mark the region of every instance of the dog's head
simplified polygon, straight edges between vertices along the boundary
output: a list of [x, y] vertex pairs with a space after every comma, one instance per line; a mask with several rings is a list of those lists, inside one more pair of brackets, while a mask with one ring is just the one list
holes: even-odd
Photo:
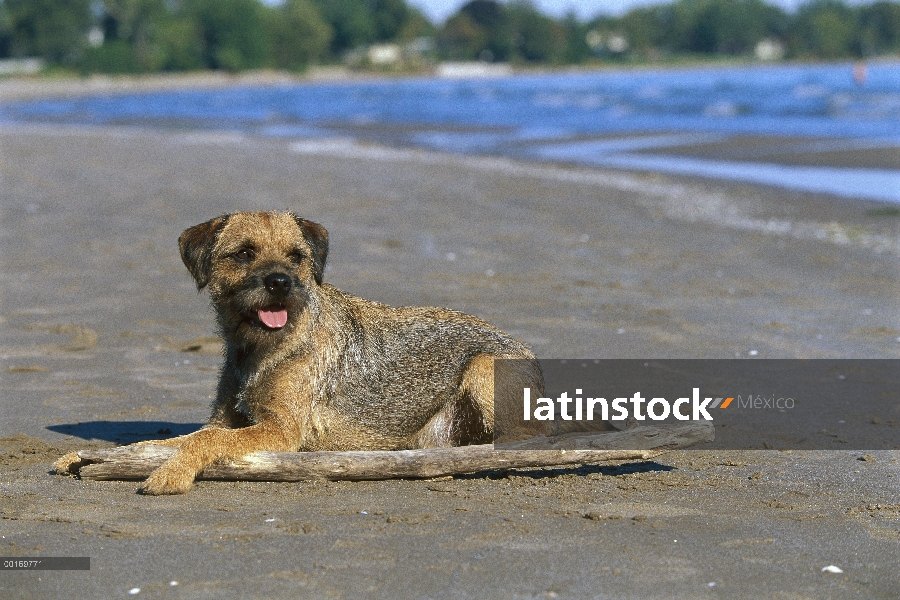
[[293, 327], [307, 305], [314, 287], [321, 285], [328, 248], [328, 233], [322, 226], [289, 213], [269, 212], [254, 212], [225, 215], [187, 229], [178, 239], [183, 261], [201, 289], [208, 286], [223, 335], [228, 339], [244, 346], [255, 346], [261, 343], [271, 343]]

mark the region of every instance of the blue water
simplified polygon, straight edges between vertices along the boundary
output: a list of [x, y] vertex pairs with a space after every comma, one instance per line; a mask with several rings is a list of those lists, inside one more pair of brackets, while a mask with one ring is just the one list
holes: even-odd
[[790, 136], [797, 152], [883, 148], [900, 150], [900, 63], [870, 64], [865, 85], [854, 83], [851, 65], [800, 65], [521, 75], [484, 79], [416, 79], [300, 84], [63, 99], [0, 105], [0, 121], [81, 124], [118, 124], [239, 131], [246, 134], [293, 140], [349, 137], [458, 153], [495, 154], [520, 158], [734, 179], [844, 196], [900, 202], [900, 172], [892, 169], [843, 169], [825, 165], [797, 167], [766, 163], [750, 156], [726, 160], [693, 159], [665, 153], [680, 146], [720, 141], [736, 135]]

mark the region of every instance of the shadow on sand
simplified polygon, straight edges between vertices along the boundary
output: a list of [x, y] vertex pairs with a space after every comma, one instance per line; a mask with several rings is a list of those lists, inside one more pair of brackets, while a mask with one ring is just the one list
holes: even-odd
[[164, 439], [190, 433], [203, 427], [203, 423], [179, 423], [160, 421], [89, 421], [77, 423], [48, 426], [47, 429], [61, 434], [74, 436], [87, 440], [100, 440], [124, 444], [153, 439]]

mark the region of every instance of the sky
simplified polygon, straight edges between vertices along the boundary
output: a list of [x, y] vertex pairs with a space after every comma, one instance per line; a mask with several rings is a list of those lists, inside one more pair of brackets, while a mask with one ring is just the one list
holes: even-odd
[[[533, 0], [534, 4], [544, 13], [556, 17], [561, 17], [573, 10], [581, 19], [589, 19], [601, 14], [608, 15], [620, 15], [637, 6], [669, 3], [664, 0]], [[437, 23], [443, 23], [446, 18], [455, 12], [469, 0], [406, 0], [410, 4], [419, 8], [431, 19]], [[804, 0], [766, 0], [771, 4], [780, 6], [789, 11], [794, 10]], [[849, 3], [860, 3], [858, 0]]]

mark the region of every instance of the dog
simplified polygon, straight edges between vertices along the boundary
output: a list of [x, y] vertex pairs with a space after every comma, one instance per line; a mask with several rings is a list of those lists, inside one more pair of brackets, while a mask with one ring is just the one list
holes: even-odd
[[224, 347], [224, 361], [209, 423], [195, 433], [150, 443], [178, 447], [178, 451], [143, 482], [138, 491], [149, 495], [176, 494], [187, 492], [200, 470], [218, 459], [239, 458], [257, 451], [384, 450], [427, 448], [492, 443], [494, 434], [494, 359], [518, 359], [513, 389], [544, 390], [540, 366], [526, 346], [478, 318], [440, 307], [392, 307], [345, 293], [323, 281], [329, 238], [323, 226], [287, 212], [247, 212], [224, 215], [187, 229], [179, 238], [181, 257], [200, 290], [208, 288]]

